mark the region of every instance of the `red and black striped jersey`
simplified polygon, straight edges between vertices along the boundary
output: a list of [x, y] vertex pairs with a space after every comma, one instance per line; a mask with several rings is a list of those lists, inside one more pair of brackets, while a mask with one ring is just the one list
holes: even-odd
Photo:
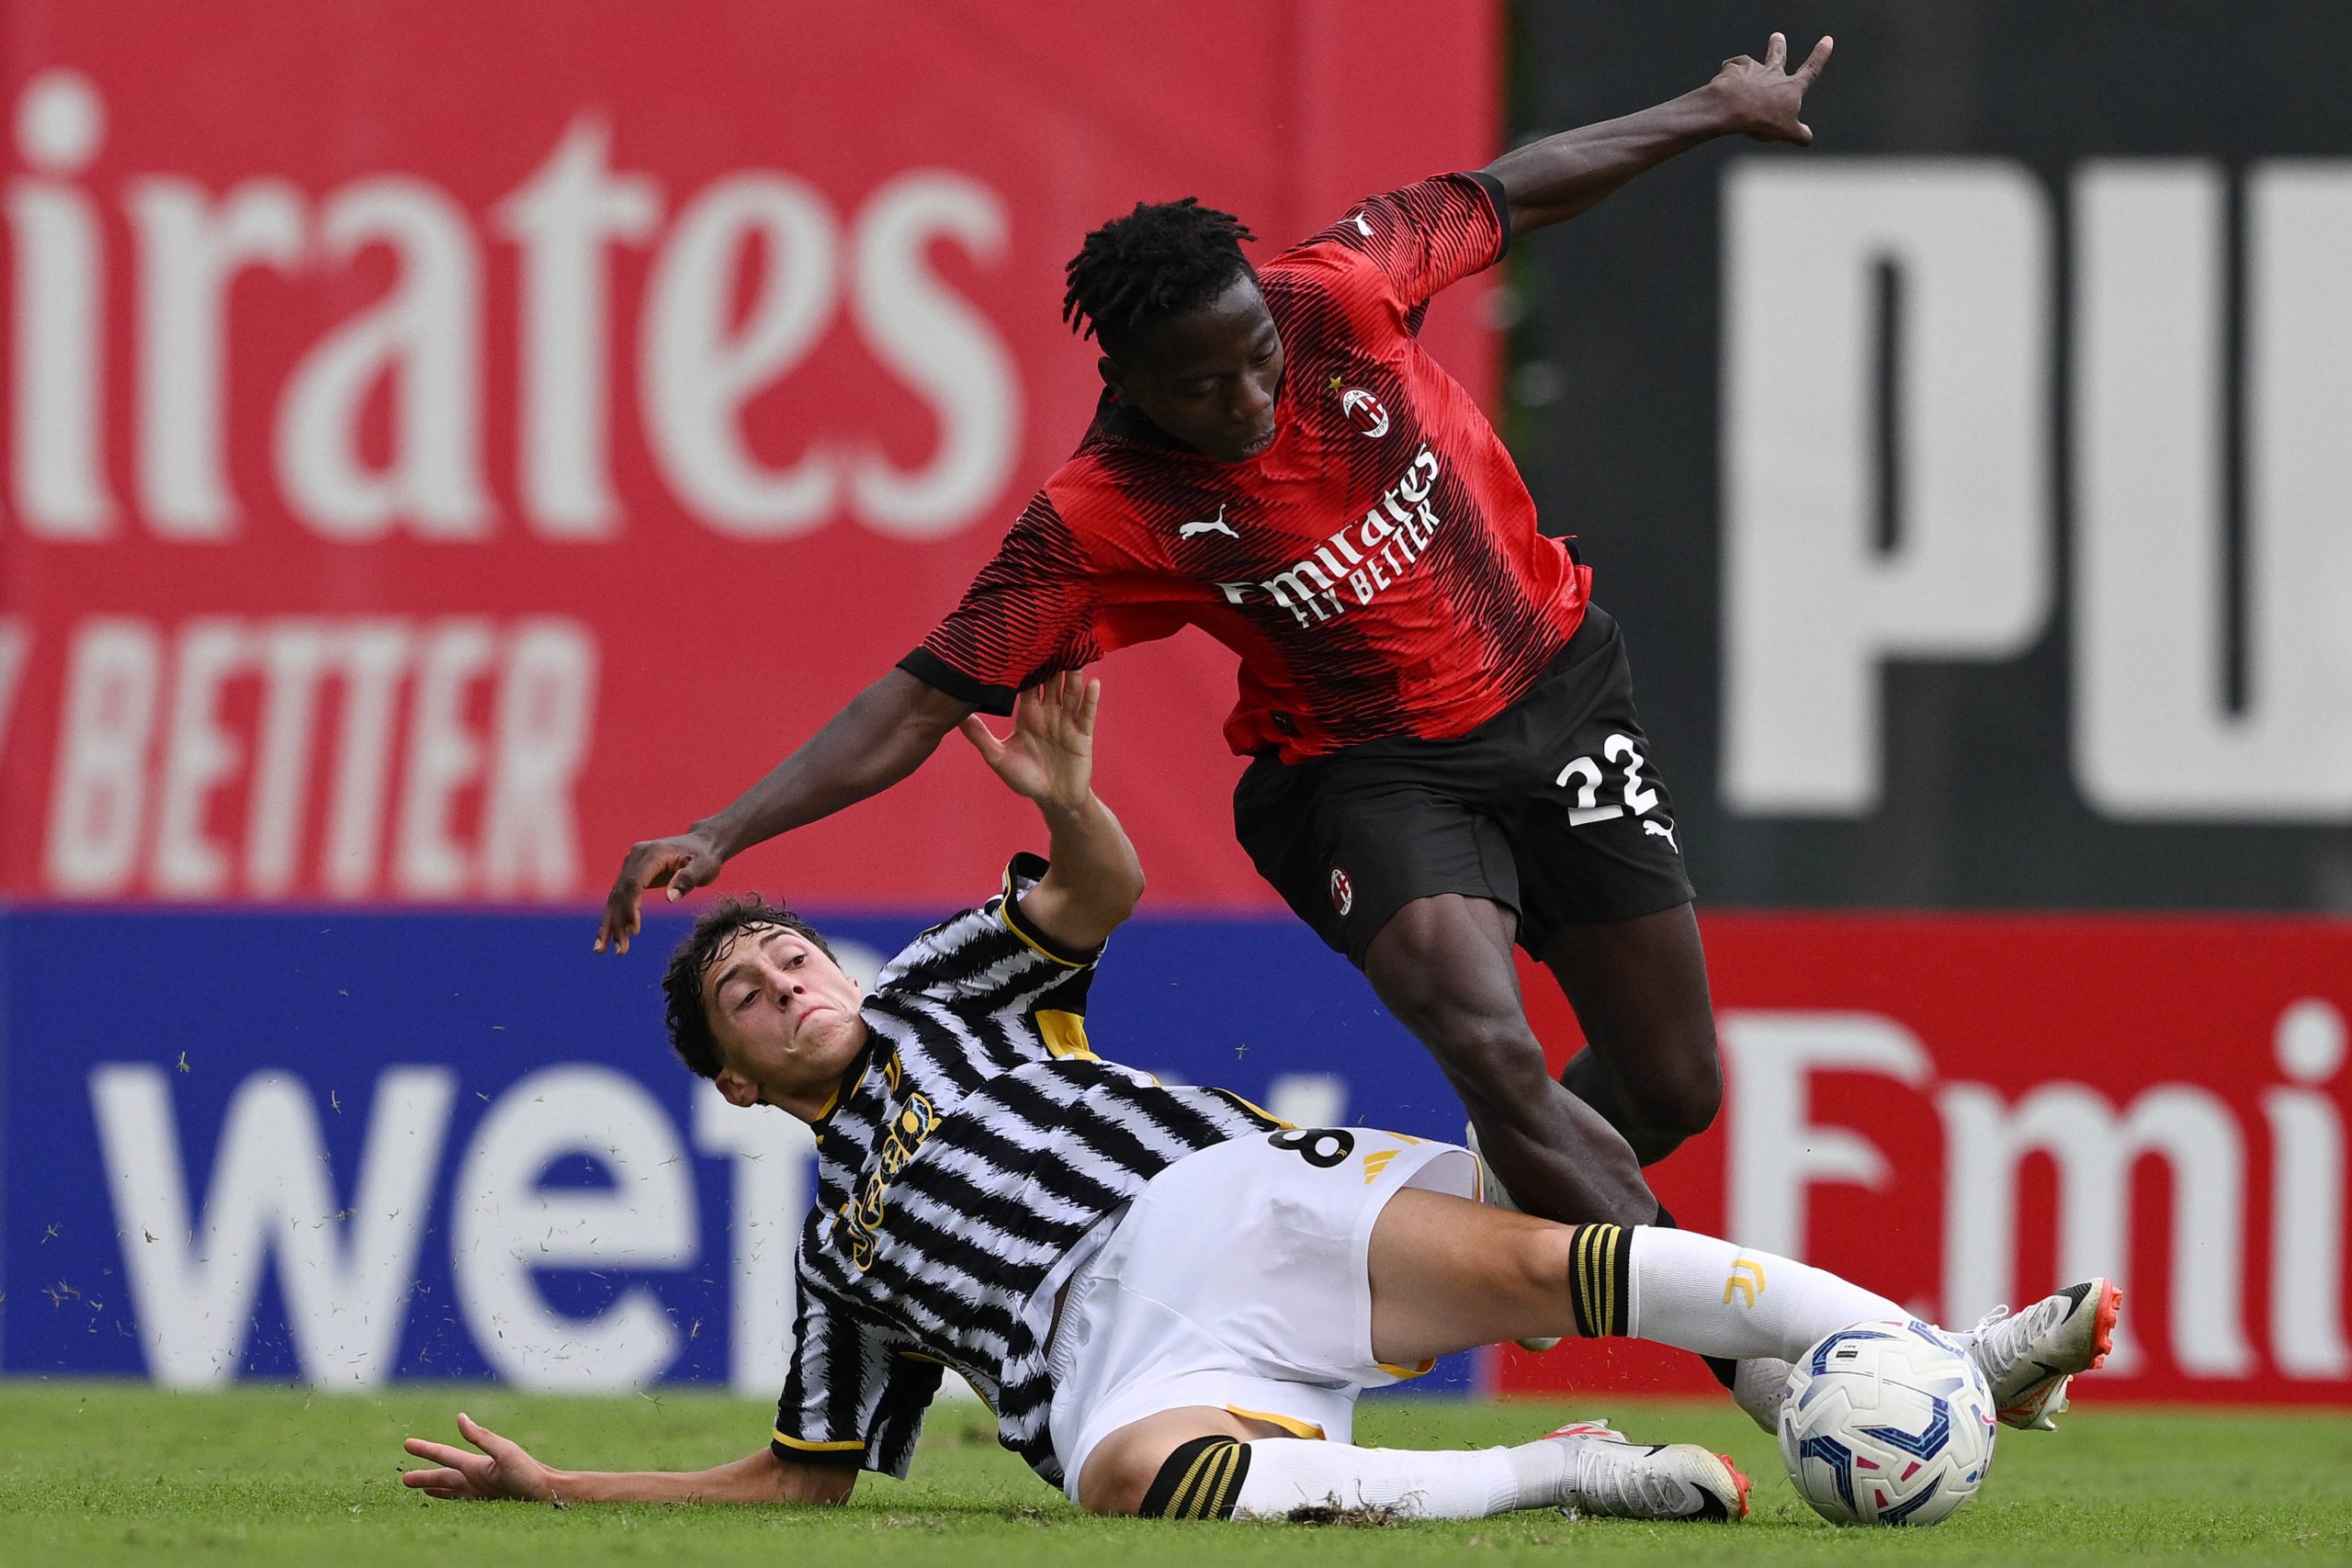
[[1388, 736], [1457, 737], [1494, 716], [1525, 691], [1581, 621], [1591, 575], [1561, 543], [1539, 533], [1534, 505], [1505, 446], [1470, 394], [1436, 364], [1417, 340], [1423, 310], [1439, 288], [1499, 260], [1509, 243], [1508, 207], [1499, 184], [1485, 175], [1446, 175], [1376, 197], [1261, 268], [1258, 280], [1287, 354], [1272, 446], [1240, 464], [1130, 434], [1106, 403], [1077, 451], [1031, 501], [956, 609], [899, 666], [929, 683], [991, 712], [1007, 713], [1018, 690], [1117, 649], [1196, 625], [1239, 655], [1238, 701], [1224, 729], [1237, 753], [1276, 750], [1288, 761]]

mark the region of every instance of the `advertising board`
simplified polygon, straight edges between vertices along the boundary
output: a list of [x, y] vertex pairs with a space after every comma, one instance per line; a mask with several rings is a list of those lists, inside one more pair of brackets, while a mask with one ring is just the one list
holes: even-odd
[[[1931, 1319], [1967, 1328], [1993, 1306], [2027, 1304], [2060, 1285], [2102, 1273], [2126, 1287], [2126, 1333], [2095, 1385], [2097, 1399], [2331, 1402], [2352, 1400], [2346, 1285], [2346, 1017], [2352, 1017], [2352, 929], [2339, 921], [2286, 918], [1716, 914], [1704, 923], [1728, 1086], [1722, 1121], [1654, 1172], [1661, 1195], [1682, 1223], [1850, 1274]], [[1596, 1377], [1705, 1389], [1705, 1373], [1648, 1348], [1568, 1347], [1542, 1359], [1510, 1354], [1499, 1385], [1532, 1391]], [[1555, 989], [1531, 984], [1527, 997], [1549, 1043], [1575, 1038]]]
[[[677, 927], [667, 916], [629, 959], [593, 958], [582, 915], [415, 915], [319, 909], [257, 914], [55, 910], [6, 916], [5, 1250], [5, 1371], [141, 1373], [183, 1387], [260, 1375], [366, 1386], [390, 1378], [493, 1375], [544, 1388], [714, 1379], [772, 1393], [791, 1320], [787, 1254], [808, 1198], [806, 1135], [781, 1114], [729, 1108], [671, 1059], [661, 1035], [657, 955]], [[1681, 1223], [1850, 1273], [1927, 1315], [1957, 1325], [2096, 1272], [2126, 1285], [2128, 1334], [2097, 1386], [2100, 1399], [2352, 1402], [2345, 1272], [2352, 931], [2324, 921], [1719, 914], [1707, 922], [1730, 1091], [1719, 1125], [1652, 1172]], [[1458, 1139], [1461, 1111], [1426, 1053], [1375, 1005], [1363, 982], [1293, 920], [1144, 917], [1116, 939], [1093, 993], [1089, 1033], [1102, 1054], [1171, 1078], [1227, 1086], [1305, 1125], [1354, 1122]], [[1546, 1356], [1451, 1368], [1436, 1386], [1708, 1388], [1690, 1359], [1638, 1345], [1569, 1345]], [[860, 915], [825, 920], [867, 971], [925, 922]], [[1528, 976], [1530, 1005], [1557, 1056], [1577, 1040], [1546, 977]], [[85, 975], [73, 987], [21, 984], [27, 975]]]
[[[1338, 220], [1363, 195], [1493, 157], [1498, 119], [1491, 6], [1224, 1], [1104, 14], [1032, 6], [444, 3], [369, 9], [256, 1], [96, 8], [37, 3], [13, 8], [5, 64], [9, 345], [0, 368], [0, 896], [74, 900], [536, 902], [599, 894], [623, 848], [716, 809], [909, 650], [948, 611], [1032, 491], [1080, 441], [1100, 389], [1095, 349], [1062, 323], [1063, 267], [1088, 231], [1141, 201], [1194, 195], [1250, 224], [1261, 257]], [[1173, 899], [1269, 905], [1215, 807], [1239, 768], [1218, 737], [1236, 692], [1231, 655], [1190, 637], [1119, 661], [1103, 771]], [[1023, 811], [976, 770], [933, 772], [754, 866], [805, 897], [874, 905], [928, 901], [985, 878]], [[1482, 278], [1439, 300], [1425, 337], [1466, 385], [1493, 383]]]

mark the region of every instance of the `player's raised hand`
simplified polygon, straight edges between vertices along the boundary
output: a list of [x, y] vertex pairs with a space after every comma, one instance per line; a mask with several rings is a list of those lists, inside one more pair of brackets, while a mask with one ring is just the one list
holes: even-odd
[[552, 1500], [555, 1496], [550, 1472], [519, 1446], [459, 1414], [457, 1418], [460, 1434], [479, 1453], [417, 1438], [407, 1438], [402, 1446], [410, 1455], [433, 1461], [436, 1468], [408, 1471], [402, 1476], [403, 1484], [445, 1500]]
[[1725, 60], [1711, 85], [1724, 101], [1738, 130], [1754, 139], [1810, 145], [1814, 131], [1799, 118], [1804, 95], [1826, 66], [1835, 43], [1828, 35], [1821, 38], [1803, 62], [1791, 71], [1787, 66], [1788, 48], [1785, 34], [1771, 33], [1763, 61], [1743, 55]]
[[1100, 700], [1101, 684], [1078, 671], [1065, 671], [1022, 694], [1016, 702], [1012, 734], [1000, 739], [978, 715], [967, 716], [957, 728], [990, 767], [1015, 793], [1042, 805], [1078, 806], [1090, 796], [1091, 740]]
[[641, 928], [640, 903], [647, 890], [666, 886], [673, 902], [694, 888], [707, 885], [716, 877], [724, 861], [716, 845], [702, 832], [691, 830], [685, 834], [633, 844], [607, 897], [593, 951], [627, 953], [630, 940]]

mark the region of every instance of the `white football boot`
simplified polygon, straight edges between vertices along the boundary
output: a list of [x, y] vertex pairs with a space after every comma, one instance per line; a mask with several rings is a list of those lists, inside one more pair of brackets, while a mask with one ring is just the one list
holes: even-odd
[[1732, 1523], [1747, 1516], [1751, 1482], [1728, 1458], [1694, 1444], [1635, 1445], [1602, 1422], [1578, 1422], [1547, 1434], [1545, 1440], [1569, 1446], [1571, 1488], [1560, 1506], [1565, 1516]]
[[1987, 1314], [1973, 1333], [1958, 1335], [1988, 1382], [2001, 1423], [2021, 1429], [2055, 1430], [2054, 1416], [2068, 1408], [2067, 1386], [2074, 1374], [2099, 1368], [2112, 1349], [2112, 1338], [2123, 1292], [2102, 1277], [2063, 1289], [2014, 1316], [2005, 1305]]

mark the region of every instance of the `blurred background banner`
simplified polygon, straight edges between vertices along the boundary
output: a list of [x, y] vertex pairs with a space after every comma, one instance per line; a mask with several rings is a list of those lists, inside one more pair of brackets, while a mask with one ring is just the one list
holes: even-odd
[[[1656, 1172], [1683, 1221], [1846, 1269], [1951, 1323], [2100, 1269], [2129, 1287], [2131, 1341], [2102, 1384], [2118, 1397], [2348, 1403], [2345, 1040], [2352, 967], [2352, 122], [2340, 90], [2352, 13], [2316, 6], [1545, 4], [1297, 0], [1164, 5], [63, 4], [17, 0], [0, 31], [0, 1371], [359, 1382], [455, 1373], [571, 1388], [712, 1378], [772, 1393], [789, 1323], [786, 1222], [807, 1200], [806, 1143], [779, 1118], [728, 1117], [667, 1057], [657, 961], [681, 923], [665, 907], [628, 960], [591, 963], [592, 908], [625, 847], [720, 806], [925, 634], [1090, 416], [1095, 353], [1060, 324], [1061, 266], [1088, 230], [1138, 200], [1192, 194], [1240, 213], [1268, 255], [1379, 190], [1696, 87], [1726, 54], [1837, 34], [1805, 152], [1729, 141], [1688, 155], [1439, 301], [1426, 340], [1498, 412], [1550, 529], [1574, 535], [1633, 643], [1643, 713], [1701, 891], [1730, 1094], [1720, 1124]], [[1153, 892], [1103, 970], [1095, 1036], [1105, 1055], [1258, 1098], [1295, 1119], [1459, 1136], [1460, 1112], [1426, 1055], [1258, 882], [1229, 835], [1231, 656], [1189, 635], [1109, 661], [1100, 784], [1140, 844]], [[1043, 846], [1033, 816], [954, 741], [903, 786], [728, 869], [814, 912], [871, 961], [992, 886], [1008, 851]], [[1708, 1386], [1675, 1358], [1579, 1347], [1446, 1370], [1423, 1387]], [[1530, 1011], [1557, 1060], [1580, 1038], [1549, 976], [1525, 974]]]
[[1781, 28], [1798, 51], [1826, 32], [1837, 56], [1806, 104], [1811, 150], [1724, 143], [1632, 185], [1573, 226], [1514, 253], [1516, 452], [1549, 525], [1579, 533], [1602, 602], [1628, 628], [1643, 710], [1709, 899], [1737, 905], [2352, 909], [2352, 123], [2335, 60], [2352, 42], [2352, 8], [2327, 4], [2106, 6], [2085, 0], [1883, 5], [1864, 0], [1698, 0], [1672, 6], [1525, 5], [1510, 49], [1516, 137], [1633, 110]]
[[[602, 890], [623, 848], [714, 809], [916, 643], [944, 615], [1035, 485], [1079, 442], [1099, 390], [1094, 352], [1059, 321], [1063, 265], [1089, 230], [1141, 200], [1193, 194], [1242, 214], [1270, 253], [1336, 220], [1362, 194], [1492, 157], [1499, 109], [1492, 8], [1305, 1], [1085, 10], [1014, 5], [540, 4], [29, 4], [6, 20], [9, 290], [0, 557], [0, 889], [35, 899], [575, 901]], [[1172, 901], [1266, 906], [1216, 806], [1239, 768], [1217, 739], [1236, 688], [1229, 657], [1192, 637], [1121, 663], [1103, 771]], [[930, 902], [990, 878], [1027, 810], [960, 754], [857, 814], [744, 863], [809, 899]], [[1480, 282], [1445, 301], [1430, 340], [1475, 387], [1494, 381]]]
[[[1965, 1328], [1996, 1305], [2030, 1303], [2061, 1286], [2100, 1273], [2126, 1285], [2125, 1334], [2085, 1398], [2325, 1403], [2352, 1401], [2346, 1276], [2346, 1017], [2352, 1014], [2352, 930], [2312, 918], [1786, 913], [1717, 914], [1704, 927], [1728, 1091], [1718, 1125], [1651, 1171], [1658, 1193], [1680, 1223], [1864, 1280], [1925, 1318]], [[1639, 1343], [1569, 1344], [1542, 1358], [1505, 1349], [1498, 1386], [1529, 1392], [1610, 1383], [1702, 1392], [1714, 1383], [1690, 1359]], [[1531, 1016], [1563, 1066], [1578, 1032], [1556, 987], [1527, 976]]]
[[[321, 909], [226, 914], [124, 908], [17, 911], [0, 921], [6, 1049], [3, 1372], [141, 1373], [184, 1387], [259, 1376], [363, 1387], [394, 1377], [497, 1376], [536, 1388], [607, 1388], [719, 1378], [761, 1394], [778, 1388], [794, 1295], [786, 1264], [810, 1190], [807, 1134], [785, 1117], [729, 1108], [667, 1054], [654, 964], [590, 962], [579, 916]], [[1926, 1315], [1959, 1324], [2095, 1272], [2129, 1283], [2129, 1341], [2099, 1382], [2100, 1399], [2344, 1402], [2352, 1392], [2345, 1275], [2346, 1015], [2352, 1012], [2352, 932], [2309, 919], [1719, 915], [1707, 928], [1731, 1092], [1723, 1122], [1654, 1173], [1681, 1222], [1851, 1273]], [[1287, 917], [1144, 919], [1114, 940], [1089, 1010], [1097, 1051], [1170, 1079], [1227, 1086], [1301, 1125], [1364, 1124], [1457, 1140], [1462, 1113], [1432, 1061], [1304, 926]], [[1614, 1341], [1481, 1367], [1464, 1358], [1414, 1389], [1712, 1388], [1691, 1358]], [[928, 919], [817, 909], [854, 972], [868, 976]], [[1528, 976], [1531, 1010], [1563, 1062], [1577, 1032], [1555, 987]], [[655, 955], [684, 929], [662, 912], [641, 939]]]
[[[781, 1388], [795, 1303], [789, 1260], [813, 1190], [808, 1133], [786, 1115], [734, 1109], [679, 1065], [662, 1042], [659, 961], [590, 962], [577, 914], [422, 914], [352, 909], [222, 914], [117, 908], [15, 913], [0, 923], [9, 1077], [1, 1127], [6, 1294], [0, 1371], [26, 1374], [141, 1373], [186, 1388], [259, 1376], [368, 1387], [390, 1378], [492, 1377], [539, 1389], [616, 1390], [655, 1382], [722, 1380], [765, 1398]], [[1144, 921], [1121, 935], [1090, 1000], [1090, 1035], [1102, 1054], [1174, 1080], [1224, 1085], [1304, 1125], [1361, 1121], [1427, 1136], [1460, 1137], [1460, 1111], [1433, 1063], [1306, 929], [1287, 918]], [[865, 979], [933, 918], [812, 909], [852, 972]], [[684, 919], [660, 912], [641, 939], [655, 956], [684, 933]], [[1462, 1357], [1419, 1386], [1466, 1390], [1476, 1369]]]

